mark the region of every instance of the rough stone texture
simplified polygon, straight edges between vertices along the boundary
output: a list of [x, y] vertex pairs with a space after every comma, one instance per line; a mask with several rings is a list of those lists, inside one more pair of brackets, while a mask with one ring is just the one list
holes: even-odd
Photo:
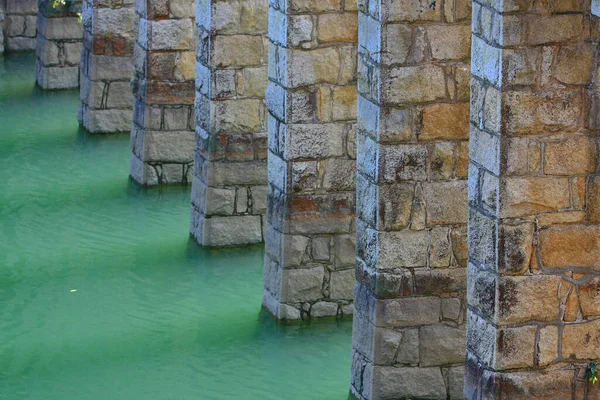
[[77, 12], [81, 12], [82, 0], [75, 0], [53, 8], [53, 0], [40, 0], [37, 24], [36, 53], [36, 82], [42, 89], [69, 89], [79, 87], [79, 68], [81, 57], [83, 32], [82, 27], [78, 20]]
[[269, 81], [266, 98], [268, 109], [268, 165], [269, 181], [266, 230], [265, 285], [263, 304], [276, 318], [283, 320], [338, 316], [351, 313], [354, 259], [356, 147], [355, 143], [356, 117], [357, 5], [352, 1], [273, 1], [269, 1]]
[[132, 149], [130, 175], [134, 180], [143, 185], [150, 185], [180, 183], [191, 183], [193, 171], [195, 118], [194, 114], [195, 82], [195, 62], [196, 46], [194, 34], [195, 18], [195, 9], [194, 0], [149, 0], [136, 2], [135, 8], [138, 31], [134, 52], [134, 65], [135, 73], [132, 82], [134, 101], [133, 124], [131, 135]]
[[81, 56], [81, 84], [80, 97], [81, 101], [78, 116], [80, 124], [91, 133], [125, 132], [131, 130], [134, 103], [130, 82], [134, 72], [133, 55], [135, 45], [134, 22], [134, 0], [107, 1], [103, 0], [84, 0], [82, 18], [84, 31], [83, 48]]
[[191, 232], [201, 245], [210, 246], [241, 245], [262, 242], [266, 213], [267, 179], [267, 121], [265, 95], [267, 80], [268, 43], [267, 39], [268, 19], [268, 0], [196, 0], [198, 53], [196, 63], [196, 139], [192, 204]]
[[6, 8], [5, 0], [0, 0], [0, 56], [4, 55], [5, 49], [5, 34], [4, 34], [6, 27], [5, 20], [6, 10], [5, 12]]
[[357, 399], [462, 399], [466, 334], [466, 244], [469, 132], [469, 84], [471, 7], [468, 1], [369, 1], [359, 3], [358, 125], [357, 142], [358, 173], [357, 182], [357, 275], [351, 391]]
[[0, 56], [4, 55], [4, 52], [6, 48], [5, 38], [5, 34], [4, 33], [6, 30], [6, 0], [0, 0]]
[[598, 398], [582, 377], [590, 358], [599, 358], [596, 286], [600, 274], [595, 175], [598, 170], [598, 64], [599, 21], [582, 1], [546, 2], [493, 2], [476, 0], [473, 4], [473, 49], [470, 122], [471, 128], [471, 149], [469, 171], [469, 236], [467, 361], [464, 399], [569, 399]]
[[5, 4], [5, 13], [4, 34], [6, 47], [6, 51], [34, 51], [36, 48], [36, 24], [38, 12], [38, 0], [4, 0]]

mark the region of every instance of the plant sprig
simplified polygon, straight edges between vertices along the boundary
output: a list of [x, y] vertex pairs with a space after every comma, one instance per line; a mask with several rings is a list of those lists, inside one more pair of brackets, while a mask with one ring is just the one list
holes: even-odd
[[[55, 9], [61, 6], [63, 7], [67, 7], [66, 0], [53, 0], [52, 7]], [[82, 23], [82, 13], [78, 12], [76, 14], [78, 18], [78, 22], [81, 23]]]
[[600, 366], [597, 360], [592, 360], [588, 366], [586, 367], [585, 378], [594, 385], [598, 380], [598, 375]]

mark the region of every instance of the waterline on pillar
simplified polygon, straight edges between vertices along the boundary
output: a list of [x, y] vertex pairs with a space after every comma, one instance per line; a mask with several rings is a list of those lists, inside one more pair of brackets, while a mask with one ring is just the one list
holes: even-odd
[[[351, 324], [347, 321], [326, 321], [310, 325], [282, 326], [260, 314], [263, 252], [259, 246], [241, 249], [205, 250], [188, 240], [189, 188], [179, 186], [142, 188], [127, 181], [130, 149], [128, 135], [89, 135], [78, 128], [76, 113], [79, 98], [77, 92], [62, 91], [42, 94], [34, 88], [33, 55], [8, 56], [0, 64], [0, 157], [3, 161], [0, 177], [0, 381], [3, 400], [19, 400], [24, 398], [105, 400], [110, 399], [230, 399], [303, 400], [307, 398], [345, 400], [351, 343]], [[11, 95], [16, 88], [20, 94], [16, 101]]]

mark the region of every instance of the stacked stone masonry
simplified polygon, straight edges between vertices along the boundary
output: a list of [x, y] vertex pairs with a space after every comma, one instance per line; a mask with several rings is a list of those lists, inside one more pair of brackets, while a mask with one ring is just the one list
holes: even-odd
[[81, 57], [83, 32], [77, 13], [81, 11], [81, 0], [68, 2], [64, 5], [54, 6], [53, 0], [40, 0], [37, 23], [36, 56], [36, 80], [39, 86], [44, 89], [67, 89], [79, 87], [79, 66]]
[[356, 111], [357, 5], [355, 1], [328, 0], [318, 1], [294, 0], [271, 0], [269, 11], [269, 81], [267, 93], [269, 136], [269, 184], [267, 206], [264, 307], [280, 320], [294, 320], [352, 314], [355, 255], [355, 188], [356, 158], [355, 149]]
[[4, 35], [6, 51], [32, 51], [36, 49], [36, 25], [38, 10], [38, 0], [3, 0], [5, 4], [5, 8]]
[[267, 85], [268, 17], [268, 0], [196, 0], [197, 42], [198, 48], [196, 74], [196, 140], [193, 187], [192, 192], [192, 215], [191, 232], [200, 244], [207, 246], [222, 246], [258, 243], [263, 242], [263, 227], [265, 223], [267, 190], [267, 118], [265, 95]]
[[143, 185], [150, 185], [191, 182], [193, 172], [195, 117], [194, 113], [196, 48], [195, 37], [195, 9], [194, 0], [152, 0], [154, 1], [136, 1], [136, 18], [138, 26], [138, 34], [134, 51], [134, 61], [135, 73], [133, 80], [134, 106], [131, 140], [132, 150], [130, 174], [134, 180]]
[[5, 37], [4, 33], [6, 28], [5, 21], [5, 13], [6, 7], [5, 0], [0, 0], [0, 55], [3, 55], [5, 51]]
[[[131, 131], [131, 176], [144, 185], [193, 182], [191, 232], [202, 245], [217, 246], [266, 242], [263, 306], [279, 320], [296, 320], [354, 314], [351, 392], [356, 399], [576, 400], [600, 399], [600, 391], [584, 379], [585, 368], [591, 359], [600, 359], [600, 116], [600, 0], [358, 0], [195, 0], [119, 0], [83, 0], [83, 32], [72, 7], [54, 9], [51, 0], [40, 0], [37, 41], [38, 83], [47, 88], [75, 87], [79, 82], [79, 59], [82, 76], [80, 122], [91, 132]], [[7, 50], [24, 50], [33, 42], [37, 0], [0, 0], [0, 26], [4, 3]]]
[[357, 161], [357, 256], [351, 392], [357, 399], [462, 399], [466, 334], [467, 214], [469, 130], [468, 125], [469, 105], [471, 1], [458, 0], [394, 1], [362, 0], [359, 4], [358, 107]]
[[79, 120], [81, 125], [92, 133], [126, 132], [132, 130], [133, 98], [130, 81], [134, 71], [133, 62], [133, 55], [135, 44], [134, 21], [134, 0], [84, 0], [82, 17], [83, 29], [83, 50], [81, 56], [81, 102], [79, 112]]
[[590, 359], [600, 359], [600, 266], [599, 262], [600, 218], [600, 188], [598, 174], [599, 93], [598, 49], [600, 30], [599, 19], [590, 15], [590, 1], [478, 1], [473, 2], [473, 46], [471, 104], [471, 150], [469, 170], [469, 234], [467, 362], [464, 399], [598, 399], [600, 395], [584, 378], [584, 370]]

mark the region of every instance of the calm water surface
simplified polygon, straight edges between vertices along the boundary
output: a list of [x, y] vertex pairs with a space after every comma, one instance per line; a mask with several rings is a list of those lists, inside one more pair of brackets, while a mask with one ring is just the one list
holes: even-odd
[[305, 399], [346, 400], [350, 367], [351, 323], [330, 321], [304, 326], [280, 326], [259, 315], [262, 285], [262, 248], [211, 251], [202, 250], [188, 240], [189, 189], [178, 187], [144, 190], [128, 182], [129, 140], [128, 135], [90, 136], [79, 131], [76, 119], [78, 91], [44, 93], [34, 87], [34, 55], [7, 56], [0, 64], [0, 399], [86, 400], [137, 399]]

